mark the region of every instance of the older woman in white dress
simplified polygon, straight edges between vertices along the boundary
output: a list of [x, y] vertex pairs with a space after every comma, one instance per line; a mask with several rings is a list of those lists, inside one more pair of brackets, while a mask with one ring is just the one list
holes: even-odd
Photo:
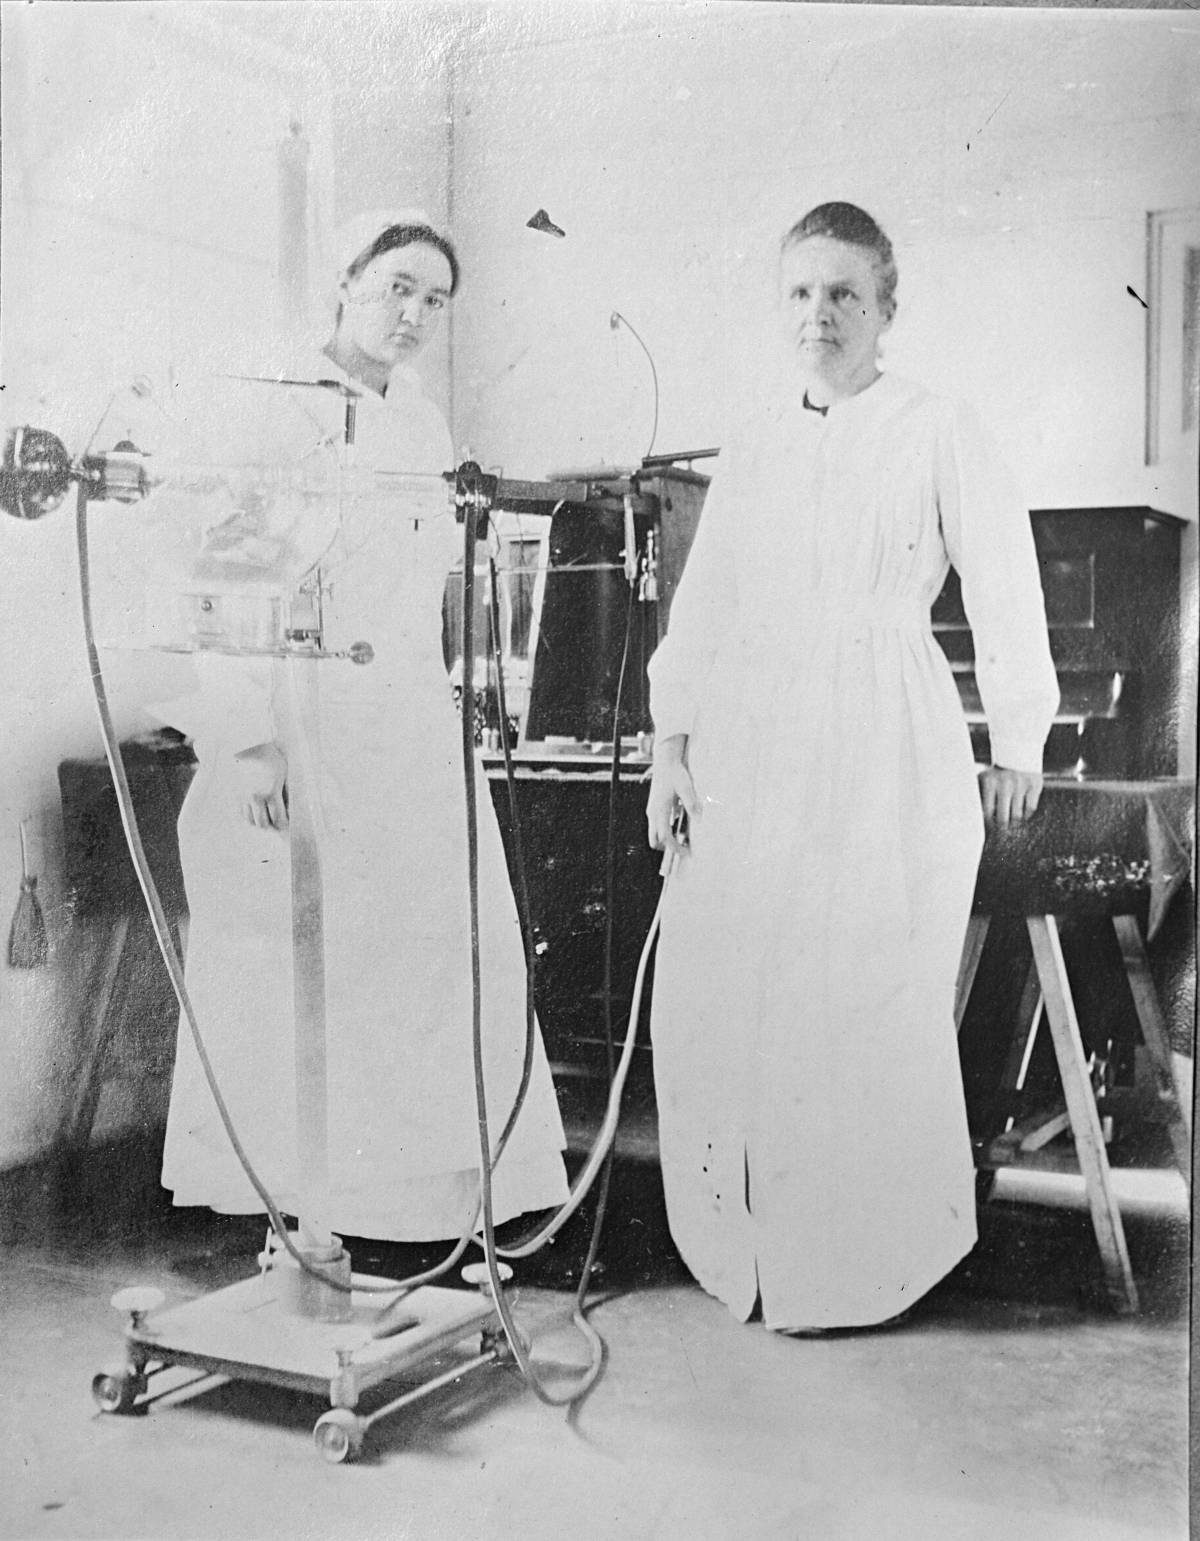
[[[327, 626], [334, 641], [368, 640], [375, 654], [369, 665], [318, 663], [316, 727], [305, 747], [310, 795], [322, 831], [328, 1074], [328, 1223], [345, 1235], [403, 1241], [451, 1238], [471, 1222], [479, 1191], [460, 730], [442, 655], [442, 588], [463, 540], [447, 497], [407, 505], [402, 491], [350, 502], [328, 562]], [[250, 1158], [282, 1210], [297, 1213], [290, 850], [281, 672], [265, 659], [200, 657], [202, 692], [175, 717], [193, 731], [199, 768], [179, 821], [181, 849], [190, 913], [187, 978], [215, 1070]], [[447, 426], [412, 370], [458, 285], [453, 246], [418, 213], [367, 215], [342, 234], [336, 321], [324, 351], [307, 361], [307, 379], [333, 381], [356, 394], [354, 463], [375, 470], [424, 474], [429, 486], [454, 463]], [[518, 1090], [525, 1044], [525, 962], [504, 854], [482, 769], [477, 766], [484, 1053], [489, 1112], [498, 1135]], [[177, 1203], [242, 1213], [262, 1209], [225, 1136], [188, 1033], [182, 1031], [170, 1106], [162, 1179]], [[547, 1063], [539, 1038], [526, 1103], [494, 1175], [495, 1220], [556, 1205], [566, 1196], [561, 1123]], [[331, 391], [312, 391], [305, 404], [339, 431], [345, 398]]]
[[[651, 843], [680, 853], [658, 944], [652, 1026], [664, 1183], [673, 1238], [699, 1282], [745, 1321], [759, 1308], [766, 1327], [788, 1331], [870, 1326], [898, 1316], [957, 1264], [975, 1243], [974, 1179], [952, 1014], [954, 984], [987, 817], [1002, 825], [1032, 816], [1040, 794], [1043, 744], [1059, 700], [1028, 513], [972, 410], [878, 368], [878, 342], [895, 314], [896, 271], [890, 243], [872, 218], [851, 204], [827, 204], [813, 210], [784, 237], [780, 266], [782, 305], [798, 365], [792, 390], [774, 402], [749, 434], [724, 448], [663, 642], [649, 666], [656, 745], [648, 814]], [[994, 763], [978, 770], [951, 671], [931, 631], [930, 610], [952, 562], [961, 577]], [[673, 822], [681, 806], [690, 817], [684, 845]]]

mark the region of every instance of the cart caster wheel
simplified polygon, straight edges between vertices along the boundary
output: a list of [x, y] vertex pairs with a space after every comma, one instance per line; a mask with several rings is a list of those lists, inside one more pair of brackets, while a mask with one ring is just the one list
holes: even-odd
[[147, 1383], [144, 1377], [130, 1371], [125, 1365], [110, 1368], [96, 1375], [92, 1383], [92, 1395], [101, 1412], [113, 1414], [127, 1414], [133, 1411], [137, 1403], [137, 1399], [146, 1389]]
[[347, 1409], [334, 1409], [320, 1418], [314, 1428], [314, 1441], [322, 1458], [333, 1465], [356, 1460], [361, 1453], [364, 1441], [365, 1425], [361, 1418]]

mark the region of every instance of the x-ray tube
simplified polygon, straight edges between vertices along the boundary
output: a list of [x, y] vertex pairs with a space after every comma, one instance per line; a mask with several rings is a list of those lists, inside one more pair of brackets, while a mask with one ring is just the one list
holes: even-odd
[[278, 654], [319, 638], [320, 603], [315, 571], [336, 537], [348, 478], [343, 442], [344, 405], [336, 392], [269, 381], [210, 378], [115, 398], [91, 446], [106, 468], [102, 496], [92, 511], [98, 629], [105, 645], [188, 652], [202, 650]]

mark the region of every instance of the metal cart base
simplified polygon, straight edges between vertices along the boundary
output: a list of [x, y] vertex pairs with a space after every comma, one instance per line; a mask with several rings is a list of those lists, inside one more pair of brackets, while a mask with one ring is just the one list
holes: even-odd
[[[332, 1464], [353, 1460], [361, 1453], [367, 1429], [378, 1420], [487, 1365], [508, 1362], [512, 1356], [489, 1289], [481, 1284], [479, 1293], [426, 1286], [414, 1291], [390, 1316], [387, 1336], [371, 1336], [389, 1296], [353, 1289], [348, 1321], [329, 1322], [299, 1315], [281, 1287], [281, 1271], [271, 1270], [164, 1311], [162, 1291], [136, 1288], [120, 1291], [113, 1297], [114, 1307], [128, 1313], [125, 1358], [101, 1371], [93, 1380], [93, 1397], [103, 1412], [126, 1415], [145, 1405], [150, 1378], [172, 1366], [192, 1367], [216, 1376], [260, 1382], [328, 1397], [331, 1409], [317, 1420], [313, 1434], [319, 1453]], [[479, 1331], [479, 1353], [462, 1359], [367, 1415], [355, 1411], [362, 1394], [372, 1387], [420, 1367]], [[387, 1286], [395, 1281], [354, 1274], [351, 1285]]]

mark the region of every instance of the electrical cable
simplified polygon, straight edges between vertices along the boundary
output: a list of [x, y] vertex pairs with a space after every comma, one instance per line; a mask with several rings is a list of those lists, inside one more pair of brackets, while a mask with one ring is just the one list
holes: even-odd
[[[623, 1093], [631, 1064], [648, 960], [657, 935], [662, 905], [662, 895], [644, 944], [635, 981], [629, 1021], [620, 1061], [614, 1074], [610, 1065], [610, 1091], [604, 1119], [585, 1163], [570, 1192], [569, 1198], [551, 1218], [522, 1238], [497, 1249], [500, 1257], [515, 1259], [532, 1255], [556, 1235], [582, 1204], [613, 1147]], [[618, 680], [613, 739], [614, 755], [609, 792], [609, 808], [606, 946], [606, 1031], [611, 1043], [611, 921], [615, 908], [615, 813], [616, 789], [619, 782], [619, 714], [631, 638], [634, 588], [631, 583], [622, 661]], [[604, 1201], [598, 1205], [597, 1218], [602, 1224], [607, 1190], [606, 1183]], [[661, 872], [668, 879], [673, 863], [664, 861]], [[595, 1248], [589, 1247], [589, 1259], [594, 1262]], [[585, 1267], [581, 1282], [585, 1282], [589, 1270]]]
[[[613, 760], [610, 784], [607, 836], [606, 913], [603, 993], [604, 997], [608, 1095], [612, 1097], [615, 1074], [615, 1059], [612, 1017], [612, 967], [615, 897], [616, 809], [620, 762], [620, 715], [631, 636], [635, 587], [630, 583], [624, 642], [614, 704], [613, 735]], [[574, 1320], [583, 1328], [602, 1364], [605, 1351], [603, 1341], [587, 1321], [585, 1303], [600, 1244], [607, 1207], [615, 1150], [615, 1140], [609, 1144], [602, 1172], [595, 1216], [575, 1298]], [[593, 1377], [587, 1386], [580, 1389], [571, 1401], [577, 1404], [595, 1382]], [[514, 821], [516, 817], [515, 790], [510, 781]]]
[[618, 322], [624, 325], [632, 334], [637, 341], [648, 361], [652, 375], [654, 402], [653, 426], [649, 446], [643, 459], [648, 459], [652, 454], [657, 435], [659, 416], [659, 383], [654, 359], [646, 343], [637, 330], [621, 312], [613, 310], [610, 317], [610, 326], [614, 331]]
[[[532, 1074], [536, 1042], [535, 969], [536, 954], [511, 751], [507, 729], [507, 706], [500, 650], [496, 562], [489, 553], [491, 653], [497, 669], [497, 695], [514, 845], [514, 862], [517, 872], [516, 896], [519, 922], [526, 962], [526, 1027], [522, 1072], [513, 1105], [491, 1160], [494, 1169], [523, 1108]], [[401, 1291], [374, 1326], [375, 1335], [385, 1335], [391, 1329], [386, 1313], [401, 1304], [410, 1293], [446, 1274], [478, 1238], [475, 1233], [482, 1202], [481, 1196], [477, 1201], [470, 1222], [446, 1258], [424, 1271], [402, 1281]], [[465, 700], [459, 704], [466, 710]]]
[[[630, 583], [624, 640], [614, 704], [613, 727], [613, 752], [609, 788], [606, 852], [606, 913], [603, 991], [609, 1099], [613, 1096], [616, 1071], [612, 1008], [612, 976], [616, 875], [616, 818], [620, 771], [620, 716], [632, 634], [636, 586]], [[533, 971], [536, 955], [532, 942], [532, 920], [520, 831], [520, 823], [508, 737], [502, 661], [498, 651], [499, 623], [494, 560], [490, 560], [491, 620], [497, 670], [497, 692], [514, 842], [514, 859], [518, 874], [518, 900], [526, 945], [530, 999], [533, 991]], [[586, 1322], [585, 1303], [603, 1232], [616, 1144], [610, 1138], [603, 1153], [599, 1197], [575, 1299], [575, 1318]], [[587, 1322], [584, 1330], [596, 1353], [603, 1354], [603, 1342]], [[595, 1376], [569, 1400], [578, 1401], [594, 1382]], [[637, 1031], [635, 1018], [630, 1043]], [[500, 1255], [508, 1255], [508, 1249], [498, 1249]], [[640, 1007], [640, 987], [635, 993]], [[531, 1006], [530, 1029], [534, 1025]], [[532, 1051], [532, 1036], [527, 1040]]]
[[[490, 599], [489, 612], [492, 661], [496, 664], [497, 698], [512, 834], [513, 862], [516, 872], [515, 893], [527, 965], [525, 1055], [522, 1076], [514, 1104], [492, 1160], [493, 1169], [524, 1104], [532, 1069], [536, 1038], [536, 949], [523, 840], [509, 736], [506, 691], [499, 640], [497, 565], [489, 554]], [[499, 1258], [533, 1256], [571, 1218], [589, 1192], [600, 1165], [612, 1145], [633, 1044], [631, 1039], [615, 1076], [610, 1073], [610, 1089], [606, 1115], [583, 1170], [563, 1208], [531, 1237], [496, 1249]], [[479, 1198], [469, 1226], [445, 1260], [401, 1282], [395, 1301], [388, 1306], [373, 1330], [382, 1337], [391, 1329], [386, 1315], [416, 1289], [442, 1276], [462, 1257], [468, 1245], [485, 1246], [484, 1237], [475, 1232], [483, 1197]], [[647, 960], [657, 934], [657, 915], [647, 939], [634, 991], [633, 1021], [637, 1021]], [[629, 646], [630, 614], [617, 691], [617, 722]], [[615, 804], [611, 793], [609, 846], [612, 850]], [[613, 883], [609, 885], [609, 915], [613, 912]], [[588, 1266], [582, 1276], [585, 1281], [591, 1270]], [[596, 1217], [602, 1221], [602, 1206]], [[595, 1245], [588, 1253], [594, 1259]]]
[[464, 519], [463, 583], [461, 637], [463, 672], [461, 707], [461, 742], [467, 830], [467, 866], [472, 1003], [471, 1038], [479, 1149], [479, 1175], [485, 1261], [493, 1301], [514, 1358], [522, 1374], [541, 1400], [555, 1404], [558, 1399], [545, 1390], [534, 1370], [507, 1301], [499, 1269], [494, 1228], [491, 1149], [483, 1058], [478, 876], [478, 829], [474, 727], [474, 569], [482, 498], [477, 485], [466, 491], [460, 484], [455, 496], [462, 504]]
[[[490, 653], [496, 665], [497, 698], [508, 791], [516, 872], [516, 900], [526, 966], [525, 1037], [522, 1070], [514, 1102], [489, 1164], [494, 1171], [525, 1103], [534, 1063], [536, 1036], [535, 972], [536, 956], [527, 879], [507, 722], [507, 704], [500, 652], [496, 562], [489, 553], [489, 609]], [[449, 1255], [431, 1268], [402, 1281], [401, 1292], [373, 1327], [376, 1335], [386, 1335], [390, 1328], [386, 1312], [397, 1306], [416, 1289], [445, 1275], [463, 1255], [469, 1245], [480, 1240], [475, 1234], [483, 1196], [477, 1201], [470, 1221]], [[463, 671], [466, 676], [466, 641], [460, 629], [460, 641], [463, 647]], [[473, 701], [471, 705], [472, 745], [474, 741]], [[468, 707], [465, 694], [460, 705], [465, 713]], [[470, 641], [473, 648], [473, 618]]]
[[536, 971], [538, 954], [535, 940], [510, 739], [500, 629], [497, 571], [494, 557], [489, 552], [489, 611], [491, 654], [495, 663], [499, 736], [503, 754], [510, 815], [514, 863], [517, 878], [515, 889], [519, 923], [526, 963], [525, 1028], [525, 1044], [521, 1078], [513, 1109], [499, 1143], [501, 1150], [506, 1142], [523, 1106], [532, 1074], [536, 1045]]
[[[272, 1197], [253, 1168], [236, 1131], [210, 1061], [185, 984], [182, 963], [171, 937], [169, 923], [149, 866], [132, 802], [132, 796], [110, 709], [95, 637], [91, 597], [91, 579], [87, 524], [87, 487], [81, 482], [77, 492], [76, 535], [84, 641], [102, 741], [117, 795], [118, 809], [137, 878], [152, 919], [156, 940], [178, 1001], [187, 1023], [207, 1082], [229, 1141], [258, 1196], [262, 1201], [278, 1236], [297, 1261], [308, 1266], [288, 1239], [286, 1225]], [[327, 1279], [324, 1270], [309, 1268], [318, 1278]]]
[[561, 1394], [549, 1391], [534, 1369], [525, 1342], [513, 1318], [499, 1271], [499, 1254], [495, 1238], [490, 1151], [481, 1033], [481, 989], [478, 920], [478, 833], [474, 728], [474, 680], [468, 662], [474, 659], [474, 558], [482, 496], [477, 487], [460, 494], [464, 505], [464, 573], [462, 647], [463, 654], [462, 745], [468, 836], [468, 891], [470, 914], [472, 999], [472, 1042], [480, 1152], [479, 1170], [483, 1217], [482, 1243], [493, 1300], [512, 1353], [522, 1375], [541, 1402], [553, 1406], [573, 1405], [589, 1392], [604, 1367], [604, 1345], [577, 1302], [572, 1319], [591, 1347], [591, 1361], [574, 1386]]
[[[586, 1197], [614, 1138], [619, 1118], [620, 1105], [635, 1045], [635, 1033], [628, 1029], [624, 1040], [605, 1116], [583, 1169], [572, 1185], [569, 1198], [548, 1222], [525, 1238], [498, 1248], [498, 1255], [506, 1259], [518, 1259], [533, 1255], [569, 1221]], [[649, 959], [659, 931], [664, 899], [674, 867], [674, 854], [668, 854], [661, 865], [664, 883], [643, 947], [635, 980], [630, 1012], [630, 1023], [637, 1023]]]
[[[636, 595], [636, 581], [629, 581], [625, 633], [614, 704], [613, 723], [613, 747], [609, 784], [606, 854], [606, 913], [603, 986], [606, 1064], [610, 1096], [615, 1075], [615, 1059], [612, 1005], [612, 973], [616, 899], [616, 826], [621, 756], [620, 715], [631, 641]], [[576, 1295], [577, 1310], [583, 1313], [591, 1277], [597, 1258], [606, 1215], [616, 1148], [614, 1139], [604, 1161], [591, 1235]], [[627, 1024], [627, 1035], [632, 1042], [636, 1039], [637, 1021], [632, 1018]]]

